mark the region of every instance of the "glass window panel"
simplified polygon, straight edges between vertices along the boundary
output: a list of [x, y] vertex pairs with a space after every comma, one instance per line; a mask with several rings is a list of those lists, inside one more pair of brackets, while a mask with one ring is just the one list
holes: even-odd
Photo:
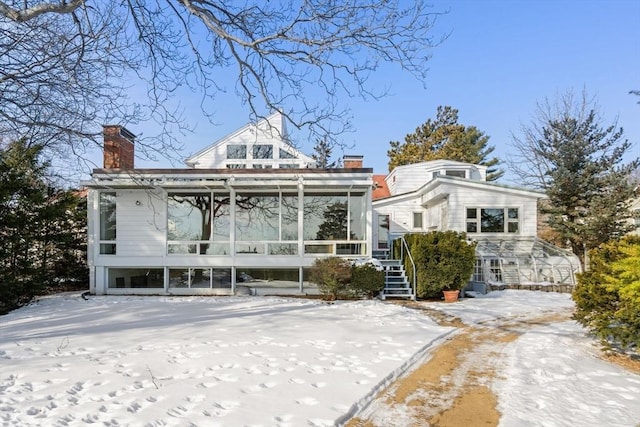
[[100, 213], [100, 240], [116, 240], [116, 193], [100, 193], [99, 197]]
[[211, 278], [213, 288], [221, 288], [226, 289], [231, 288], [231, 268], [214, 268], [211, 273], [212, 280]]
[[304, 240], [347, 240], [348, 203], [346, 194], [316, 194], [316, 195], [304, 195]]
[[207, 268], [193, 268], [189, 270], [190, 288], [211, 288], [211, 270]]
[[280, 269], [260, 268], [240, 269], [236, 276], [239, 279], [246, 280], [252, 288], [270, 288], [274, 289], [281, 288], [299, 288], [299, 269]]
[[268, 245], [268, 253], [271, 255], [298, 255], [298, 247], [297, 243], [273, 243]]
[[213, 243], [209, 244], [206, 250], [206, 254], [209, 255], [229, 255], [230, 253], [230, 245], [227, 241], [227, 243]]
[[478, 231], [477, 228], [477, 223], [475, 222], [467, 222], [466, 231], [466, 232], [471, 233], [475, 233]]
[[489, 208], [487, 209], [481, 209], [481, 232], [505, 232], [504, 209]]
[[509, 208], [508, 211], [508, 218], [511, 219], [517, 219], [518, 217], [518, 209], [516, 208]]
[[112, 255], [116, 254], [116, 244], [112, 243], [107, 243], [109, 244], [100, 244], [100, 254], [105, 254]]
[[273, 157], [273, 145], [254, 145], [253, 148], [253, 158], [256, 159], [272, 159]]
[[378, 215], [378, 249], [389, 249], [389, 215]]
[[189, 288], [189, 269], [169, 269], [169, 288]]
[[212, 239], [215, 241], [228, 241], [230, 236], [230, 195], [227, 193], [214, 193], [212, 206], [213, 212], [213, 226]]
[[265, 243], [255, 242], [257, 243], [236, 243], [236, 254], [265, 254]]
[[108, 288], [152, 288], [156, 289], [160, 288], [164, 288], [164, 269], [160, 268], [110, 268], [108, 271]]
[[518, 233], [518, 230], [519, 226], [518, 222], [509, 222], [508, 225], [508, 232], [511, 233]]
[[295, 159], [296, 157], [296, 156], [281, 148], [279, 150], [279, 158], [282, 159]]
[[295, 164], [281, 163], [280, 165], [279, 163], [279, 168], [288, 169], [292, 169], [299, 168], [299, 164]]
[[333, 252], [333, 245], [331, 244], [305, 244], [304, 247], [305, 254], [332, 254]]
[[232, 169], [242, 169], [246, 168], [246, 165], [244, 164], [227, 164], [227, 168]]
[[366, 237], [366, 198], [365, 193], [351, 193], [349, 197], [349, 209], [350, 231], [350, 240], [364, 240]]
[[279, 194], [239, 193], [236, 197], [236, 241], [254, 241], [279, 240]]
[[365, 245], [360, 243], [349, 243], [345, 244], [339, 243], [336, 246], [336, 255], [360, 255], [364, 254]]
[[167, 236], [169, 240], [209, 240], [211, 232], [211, 197], [209, 193], [176, 193], [168, 195], [168, 221]]
[[477, 209], [475, 208], [467, 208], [466, 213], [466, 218], [469, 219], [476, 219], [477, 217]]
[[245, 159], [247, 156], [247, 149], [246, 145], [227, 145], [227, 159]]
[[414, 212], [413, 215], [413, 228], [421, 228], [423, 227], [423, 223], [422, 218], [423, 220], [423, 216], [422, 212]]
[[465, 171], [452, 170], [448, 170], [445, 172], [446, 176], [448, 176], [464, 178], [466, 177], [465, 172]]
[[281, 215], [282, 215], [281, 228], [281, 240], [288, 241], [294, 241], [298, 239], [298, 195], [290, 195], [282, 194]]
[[169, 244], [168, 247], [168, 253], [171, 254], [193, 254], [197, 253], [197, 245], [195, 244]]

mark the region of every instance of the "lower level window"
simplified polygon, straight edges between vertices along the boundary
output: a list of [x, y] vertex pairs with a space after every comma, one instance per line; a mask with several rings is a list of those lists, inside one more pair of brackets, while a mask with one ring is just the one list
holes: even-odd
[[108, 271], [108, 288], [147, 288], [160, 289], [164, 288], [164, 268], [110, 268]]
[[474, 208], [466, 208], [466, 231], [469, 233], [519, 233], [519, 212], [518, 208]]
[[176, 288], [205, 289], [218, 288], [231, 288], [231, 268], [169, 268], [169, 288]]

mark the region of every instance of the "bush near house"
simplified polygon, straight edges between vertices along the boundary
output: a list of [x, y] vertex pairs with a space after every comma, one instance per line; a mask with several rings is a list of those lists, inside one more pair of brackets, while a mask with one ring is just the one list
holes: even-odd
[[[416, 264], [417, 288], [417, 298], [440, 298], [443, 290], [460, 290], [468, 283], [473, 273], [475, 262], [475, 242], [468, 242], [464, 232], [446, 231], [434, 231], [429, 233], [409, 234], [404, 236]], [[394, 246], [394, 256], [399, 259], [400, 251], [400, 242], [396, 242]], [[405, 268], [408, 272], [412, 270], [408, 257], [405, 257]]]
[[375, 297], [384, 287], [385, 275], [384, 271], [379, 271], [372, 265], [353, 265], [347, 260], [337, 257], [329, 257], [316, 260], [311, 269], [310, 280], [318, 285], [320, 291], [325, 298], [329, 300], [364, 297], [367, 298]]
[[373, 265], [365, 264], [352, 267], [350, 287], [355, 296], [359, 297], [372, 298], [378, 295], [383, 290], [385, 283], [385, 272], [377, 269]]
[[315, 260], [310, 273], [310, 280], [318, 285], [320, 291], [328, 300], [334, 300], [344, 298], [349, 295], [348, 284], [351, 279], [351, 265], [347, 260], [337, 257], [329, 257], [325, 258], [320, 258]]
[[628, 236], [618, 241], [612, 241], [590, 251], [590, 270], [578, 275], [578, 283], [572, 296], [576, 304], [575, 319], [601, 340], [605, 346], [626, 351], [637, 351], [640, 346], [640, 237]]

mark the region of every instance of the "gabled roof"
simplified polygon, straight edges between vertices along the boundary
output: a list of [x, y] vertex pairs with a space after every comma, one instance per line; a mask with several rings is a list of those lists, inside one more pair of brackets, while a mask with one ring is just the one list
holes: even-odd
[[[222, 153], [226, 154], [224, 146], [231, 144], [241, 144], [249, 146], [261, 144], [269, 144], [274, 146], [274, 152], [279, 152], [280, 148], [288, 154], [287, 158], [282, 158], [284, 163], [295, 163], [302, 167], [308, 167], [315, 164], [314, 159], [294, 148], [290, 143], [284, 118], [281, 113], [277, 112], [262, 119], [256, 123], [250, 123], [216, 141], [184, 160], [187, 166], [194, 168], [206, 168], [225, 167], [226, 157]], [[250, 163], [254, 160], [249, 157], [245, 163]], [[263, 158], [258, 163], [265, 163]], [[237, 159], [235, 163], [241, 163]]]
[[378, 175], [373, 175], [374, 187], [372, 195], [372, 199], [375, 200], [388, 197], [390, 196], [390, 192], [389, 188], [385, 179], [387, 175], [382, 175], [376, 174]]
[[385, 198], [373, 200], [374, 205], [379, 204], [394, 203], [400, 200], [421, 197], [430, 192], [435, 190], [444, 185], [457, 186], [455, 187], [474, 189], [480, 191], [492, 191], [510, 194], [514, 196], [538, 199], [542, 199], [547, 197], [544, 193], [490, 182], [473, 180], [463, 178], [440, 175], [429, 181], [419, 188], [413, 191], [399, 194], [391, 195]]

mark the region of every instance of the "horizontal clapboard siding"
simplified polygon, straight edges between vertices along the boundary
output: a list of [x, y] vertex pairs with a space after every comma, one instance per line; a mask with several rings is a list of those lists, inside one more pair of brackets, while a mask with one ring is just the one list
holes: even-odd
[[134, 190], [130, 191], [119, 191], [116, 198], [117, 220], [117, 253], [119, 257], [163, 256], [166, 252], [166, 203], [158, 193], [153, 193], [146, 190]]

